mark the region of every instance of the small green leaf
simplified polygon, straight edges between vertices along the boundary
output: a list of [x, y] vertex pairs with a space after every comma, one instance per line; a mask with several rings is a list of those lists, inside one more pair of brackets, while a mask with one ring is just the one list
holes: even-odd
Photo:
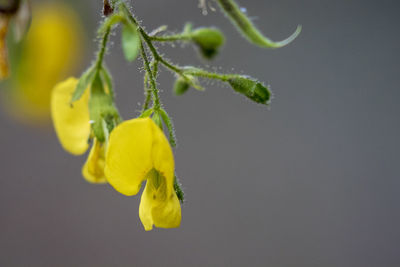
[[154, 36], [160, 33], [161, 32], [166, 31], [168, 27], [166, 26], [168, 25], [162, 25], [160, 26], [149, 33], [150, 36]]
[[153, 112], [153, 108], [150, 108], [146, 110], [138, 117], [141, 118], [146, 118], [150, 116], [151, 116], [151, 115]]
[[183, 34], [187, 35], [191, 33], [192, 31], [193, 26], [192, 23], [186, 23], [184, 26], [184, 28], [182, 34]]
[[300, 25], [299, 25], [294, 33], [283, 41], [275, 42], [266, 37], [260, 32], [246, 15], [241, 10], [234, 0], [217, 0], [219, 4], [222, 9], [227, 15], [231, 20], [236, 27], [248, 41], [252, 43], [261, 47], [268, 48], [279, 48], [285, 46], [293, 41], [300, 33], [302, 29]]
[[233, 76], [232, 78], [228, 79], [228, 82], [235, 91], [244, 95], [250, 99], [258, 103], [263, 104], [268, 104], [271, 94], [268, 87], [264, 86], [263, 84], [258, 81], [246, 76]]
[[174, 84], [173, 91], [177, 96], [183, 95], [190, 87], [192, 87], [199, 91], [203, 91], [205, 90], [204, 88], [199, 82], [198, 78], [193, 76], [189, 74], [182, 74], [181, 76], [177, 78]]
[[205, 89], [200, 83], [197, 77], [193, 77], [195, 76], [184, 74], [186, 75], [182, 78], [185, 78], [186, 80], [186, 82], [188, 82], [190, 86], [194, 88], [199, 91], [205, 91]]
[[163, 126], [162, 121], [160, 115], [156, 112], [155, 112], [152, 117], [152, 119], [158, 127], [162, 130], [163, 130]]
[[108, 70], [105, 66], [102, 66], [101, 71], [100, 69], [100, 74], [103, 81], [105, 82], [106, 86], [106, 92], [110, 94], [110, 95], [114, 100], [114, 94], [113, 87], [112, 78]]
[[191, 66], [187, 66], [182, 68], [183, 69], [183, 73], [181, 73], [181, 76], [177, 79], [181, 79], [197, 90], [202, 91], [206, 90], [205, 89], [200, 83], [198, 78], [194, 76], [202, 76], [197, 74], [199, 69]]
[[88, 87], [90, 87], [94, 79], [96, 73], [96, 69], [92, 66], [83, 73], [79, 80], [75, 90], [73, 94], [71, 99], [71, 103], [72, 103], [80, 99], [83, 94]]
[[140, 37], [135, 27], [131, 24], [124, 24], [122, 30], [122, 46], [125, 57], [127, 61], [131, 62], [135, 60], [137, 56], [140, 49], [140, 41], [141, 43]]
[[175, 174], [174, 179], [174, 189], [176, 193], [177, 197], [182, 204], [184, 201], [184, 193], [181, 187], [181, 185], [178, 179]]
[[109, 16], [103, 23], [99, 29], [98, 32], [99, 35], [103, 35], [106, 31], [114, 25], [124, 20], [124, 19], [121, 15], [117, 14], [112, 14], [114, 15]]
[[172, 147], [175, 147], [176, 145], [176, 140], [175, 133], [172, 121], [169, 116], [167, 112], [163, 109], [161, 107], [160, 112], [160, 114], [163, 121], [167, 127], [167, 128], [169, 135], [169, 141]]

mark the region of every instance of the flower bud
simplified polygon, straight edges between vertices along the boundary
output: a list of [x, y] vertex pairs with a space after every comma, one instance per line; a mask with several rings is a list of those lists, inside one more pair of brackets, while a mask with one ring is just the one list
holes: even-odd
[[192, 33], [192, 39], [199, 48], [201, 53], [204, 57], [208, 59], [212, 59], [218, 52], [219, 48], [223, 45], [225, 40], [224, 36], [218, 29], [212, 28], [201, 28], [194, 30]]
[[268, 104], [271, 94], [268, 87], [265, 86], [261, 83], [260, 82], [249, 77], [243, 76], [237, 76], [230, 78], [228, 81], [231, 86], [235, 91], [240, 93], [244, 95], [254, 101], [261, 104]]
[[104, 86], [99, 76], [97, 76], [94, 80], [91, 87], [91, 93], [89, 101], [89, 109], [90, 119], [92, 122], [92, 129], [95, 136], [101, 143], [105, 141], [107, 135], [106, 131], [111, 132], [112, 128], [116, 125], [119, 118], [119, 114], [113, 103], [112, 96], [106, 92], [108, 91]]
[[182, 95], [189, 89], [190, 85], [186, 80], [181, 77], [180, 77], [178, 78], [177, 78], [174, 84], [173, 90], [174, 94], [178, 96]]

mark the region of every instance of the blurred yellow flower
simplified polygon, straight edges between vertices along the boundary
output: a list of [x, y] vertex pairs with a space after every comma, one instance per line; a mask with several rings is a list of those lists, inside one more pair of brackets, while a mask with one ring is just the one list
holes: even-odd
[[47, 122], [50, 116], [50, 100], [51, 90], [57, 82], [66, 78], [77, 68], [82, 55], [83, 33], [79, 18], [71, 8], [66, 5], [58, 3], [47, 3], [45, 4], [34, 4], [33, 8], [32, 23], [27, 35], [22, 43], [18, 61], [13, 69], [11, 90], [6, 104], [17, 117], [33, 123]]
[[137, 194], [143, 181], [147, 180], [145, 188], [141, 198], [139, 210], [139, 216], [146, 231], [152, 230], [153, 226], [164, 228], [170, 228], [179, 227], [181, 220], [181, 209], [180, 204], [174, 189], [174, 160], [172, 150], [167, 139], [161, 129], [149, 118], [139, 118], [123, 122], [114, 129], [110, 135], [108, 148], [106, 154], [106, 161], [105, 172], [107, 180], [117, 191], [128, 196]]
[[[86, 152], [88, 148], [91, 130], [90, 123], [89, 109], [88, 107], [90, 90], [87, 89], [80, 99], [71, 104], [70, 101], [78, 82], [76, 78], [71, 77], [64, 81], [57, 84], [53, 90], [51, 100], [51, 113], [56, 133], [64, 149], [70, 153], [76, 155], [80, 155]], [[93, 145], [88, 157], [87, 161], [83, 167], [82, 174], [87, 181], [93, 183], [102, 183], [106, 182], [104, 175], [105, 155], [105, 145], [99, 142], [94, 137]]]

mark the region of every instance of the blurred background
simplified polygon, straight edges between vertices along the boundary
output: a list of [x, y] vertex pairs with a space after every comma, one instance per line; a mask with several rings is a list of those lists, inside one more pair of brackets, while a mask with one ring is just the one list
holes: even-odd
[[[280, 40], [292, 33], [298, 24], [303, 25], [303, 31], [296, 41], [281, 49], [267, 50], [254, 47], [240, 36], [219, 10], [203, 16], [197, 1], [170, 0], [130, 1], [138, 18], [149, 31], [166, 23], [171, 31], [180, 31], [186, 21], [191, 21], [196, 26], [217, 26], [226, 34], [227, 44], [213, 63], [202, 60], [190, 44], [185, 47], [165, 45], [159, 47], [172, 61], [181, 65], [217, 66], [219, 71], [248, 74], [270, 84], [275, 97], [269, 108], [254, 104], [222, 85], [214, 82], [206, 84], [206, 92], [190, 91], [182, 97], [174, 97], [171, 91], [174, 78], [167, 70], [162, 70], [159, 80], [164, 105], [174, 120], [178, 141], [175, 153], [177, 173], [185, 190], [186, 202], [182, 208], [183, 219], [180, 229], [159, 229], [145, 233], [138, 216], [139, 197], [125, 197], [106, 185], [90, 185], [81, 177], [81, 168], [87, 156], [74, 157], [62, 150], [49, 119], [46, 97], [51, 87], [41, 78], [22, 86], [17, 73], [40, 78], [47, 71], [55, 71], [51, 76], [61, 80], [70, 75], [79, 76], [92, 60], [97, 49], [95, 30], [101, 18], [102, 0], [64, 1], [62, 8], [54, 1], [33, 1], [34, 14], [31, 31], [27, 37], [35, 41], [33, 25], [37, 25], [38, 43], [31, 46], [47, 53], [32, 52], [13, 74], [11, 82], [1, 83], [0, 140], [1, 180], [0, 185], [0, 266], [353, 266], [400, 266], [400, 176], [398, 152], [400, 148], [399, 99], [400, 69], [399, 2], [392, 0], [299, 0], [239, 1], [262, 31], [271, 39]], [[138, 115], [143, 98], [141, 62], [126, 63], [121, 52], [119, 29], [112, 39], [106, 61], [114, 78], [118, 106], [124, 118], [128, 119]], [[60, 41], [60, 48], [52, 52], [51, 60], [62, 55], [58, 62], [62, 69], [46, 66], [46, 55], [53, 45], [46, 43], [60, 31], [41, 33], [55, 22], [40, 24], [39, 9], [45, 3], [52, 4], [58, 19], [66, 19], [59, 24], [71, 30], [71, 36]], [[32, 102], [40, 109], [26, 109]], [[42, 88], [40, 98], [35, 88]]]

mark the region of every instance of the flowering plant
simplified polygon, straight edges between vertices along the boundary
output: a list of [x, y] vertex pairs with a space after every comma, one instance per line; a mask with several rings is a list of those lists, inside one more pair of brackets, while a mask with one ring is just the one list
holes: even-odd
[[[151, 230], [154, 226], [164, 228], [178, 227], [181, 222], [181, 204], [184, 200], [184, 195], [175, 173], [175, 165], [172, 148], [177, 145], [173, 123], [162, 103], [158, 86], [156, 82], [160, 66], [164, 67], [175, 75], [176, 79], [173, 90], [178, 95], [183, 95], [190, 87], [203, 92], [202, 79], [210, 79], [219, 81], [228, 85], [236, 92], [259, 104], [268, 105], [271, 99], [271, 93], [269, 87], [259, 80], [246, 75], [236, 74], [223, 74], [192, 66], [179, 66], [166, 59], [159, 51], [156, 44], [162, 42], [176, 42], [193, 43], [204, 58], [210, 60], [216, 56], [226, 41], [221, 31], [213, 27], [201, 27], [195, 28], [190, 24], [186, 24], [182, 32], [177, 34], [160, 34], [166, 31], [166, 26], [162, 26], [150, 33], [145, 30], [130, 7], [122, 0], [103, 0], [103, 11], [105, 18], [98, 29], [99, 49], [94, 62], [84, 72], [79, 79], [71, 77], [55, 85], [51, 98], [51, 113], [57, 135], [64, 149], [74, 155], [80, 155], [86, 152], [91, 141], [92, 146], [86, 162], [83, 166], [82, 173], [87, 181], [93, 183], [108, 183], [117, 191], [127, 196], [136, 195], [145, 180], [146, 184], [141, 197], [139, 215], [145, 230]], [[115, 103], [114, 88], [111, 74], [104, 62], [104, 57], [111, 34], [117, 26], [122, 26], [122, 47], [126, 60], [130, 62], [140, 56], [144, 64], [144, 100], [141, 112], [137, 118], [123, 121]], [[275, 42], [264, 36], [255, 26], [234, 0], [215, 0], [221, 9], [245, 38], [255, 45], [265, 48], [278, 48], [287, 45], [297, 37], [301, 30], [301, 26], [288, 38], [279, 42]], [[3, 12], [0, 23], [0, 78], [8, 76], [5, 40], [9, 19], [18, 11], [20, 1], [12, 0], [11, 4], [16, 4], [11, 11]], [[202, 0], [199, 5], [205, 9], [207, 3]]]

